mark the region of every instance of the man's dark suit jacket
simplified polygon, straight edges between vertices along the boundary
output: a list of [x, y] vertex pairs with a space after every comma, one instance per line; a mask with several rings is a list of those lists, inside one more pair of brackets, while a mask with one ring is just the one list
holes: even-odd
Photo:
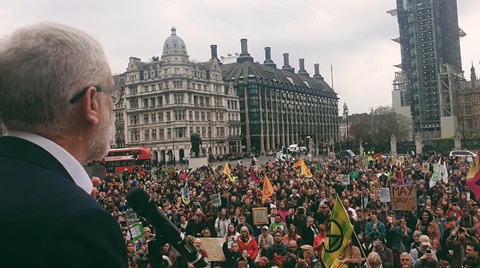
[[49, 153], [42, 148], [26, 140], [8, 136], [0, 138], [0, 267], [128, 267], [126, 246], [118, 224], [110, 214], [98, 205], [96, 201], [82, 189], [78, 187], [63, 166]]

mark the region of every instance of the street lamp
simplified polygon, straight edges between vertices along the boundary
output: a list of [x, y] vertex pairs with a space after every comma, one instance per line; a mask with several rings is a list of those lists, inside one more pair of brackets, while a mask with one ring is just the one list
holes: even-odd
[[173, 147], [172, 151], [173, 165], [174, 166], [176, 165], [175, 158], [175, 132], [176, 134], [175, 128], [172, 129], [173, 139]]
[[209, 126], [209, 137], [210, 141], [209, 154], [210, 158], [212, 158], [212, 134], [211, 136], [212, 132], [212, 122], [209, 118], [208, 122]]
[[465, 140], [465, 124], [464, 105], [461, 105], [460, 107], [462, 118], [462, 139]]
[[349, 110], [345, 102], [344, 101], [343, 111], [344, 109], [343, 113], [343, 117], [345, 121], [346, 119], [347, 129], [346, 133], [347, 145], [347, 149], [349, 149], [349, 127], [348, 114]]

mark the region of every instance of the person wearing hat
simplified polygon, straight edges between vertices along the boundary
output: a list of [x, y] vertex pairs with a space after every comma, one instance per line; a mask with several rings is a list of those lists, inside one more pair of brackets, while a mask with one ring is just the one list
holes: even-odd
[[258, 238], [258, 241], [259, 253], [257, 257], [258, 261], [257, 259], [258, 262], [260, 255], [264, 255], [263, 253], [265, 252], [268, 247], [269, 246], [274, 244], [274, 240], [272, 235], [270, 234], [269, 233], [269, 227], [265, 225], [261, 228], [261, 234]]
[[[412, 267], [420, 267], [429, 260], [433, 260], [432, 259], [437, 261], [437, 257], [434, 251], [430, 242], [430, 238], [429, 237], [425, 235], [421, 235], [419, 238], [419, 244], [420, 244], [418, 248], [415, 248], [410, 251], [410, 255], [412, 260]], [[461, 267], [459, 266], [453, 266], [456, 267]]]
[[304, 245], [299, 248], [303, 251], [303, 258], [299, 258], [297, 263], [296, 268], [313, 268], [317, 262], [317, 258], [315, 256], [313, 247], [310, 245]]
[[241, 253], [245, 250], [247, 251], [250, 257], [254, 260], [256, 259], [259, 250], [258, 245], [254, 237], [249, 233], [249, 229], [247, 226], [243, 226], [240, 230], [240, 235], [237, 239], [238, 245], [239, 243], [239, 249]]

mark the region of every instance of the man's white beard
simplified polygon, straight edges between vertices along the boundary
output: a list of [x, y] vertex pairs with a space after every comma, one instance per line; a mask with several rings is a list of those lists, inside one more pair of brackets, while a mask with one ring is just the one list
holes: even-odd
[[110, 148], [110, 141], [114, 124], [111, 113], [107, 108], [106, 101], [107, 103], [106, 96], [101, 96], [103, 97], [101, 102], [102, 108], [100, 124], [94, 132], [88, 145], [87, 152], [89, 160], [94, 160], [98, 161], [107, 155]]

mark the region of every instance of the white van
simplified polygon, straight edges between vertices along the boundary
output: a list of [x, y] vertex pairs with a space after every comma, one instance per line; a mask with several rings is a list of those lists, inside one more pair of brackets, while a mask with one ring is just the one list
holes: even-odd
[[299, 144], [293, 144], [289, 146], [287, 150], [291, 153], [298, 152], [300, 148], [298, 145]]

